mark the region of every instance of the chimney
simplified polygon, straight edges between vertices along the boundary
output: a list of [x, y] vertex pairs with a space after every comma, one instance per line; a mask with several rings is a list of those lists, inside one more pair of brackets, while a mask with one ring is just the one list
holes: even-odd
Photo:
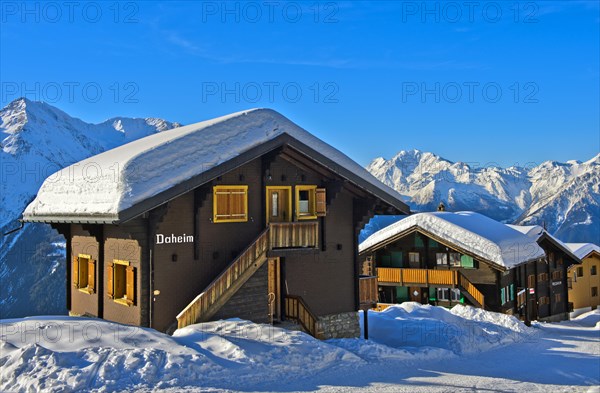
[[441, 203], [440, 201], [440, 203], [437, 208], [437, 212], [438, 211], [442, 212], [446, 210], [445, 206], [442, 201]]

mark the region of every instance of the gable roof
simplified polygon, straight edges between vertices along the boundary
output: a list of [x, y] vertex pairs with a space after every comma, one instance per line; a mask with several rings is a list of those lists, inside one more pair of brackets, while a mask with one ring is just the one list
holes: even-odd
[[594, 252], [598, 253], [600, 256], [600, 247], [593, 243], [566, 243], [566, 245], [578, 258], [582, 260], [587, 257]]
[[544, 257], [544, 252], [539, 246], [536, 241], [509, 227], [484, 215], [474, 212], [465, 211], [461, 212], [438, 212], [420, 213], [409, 216], [373, 234], [359, 245], [359, 253], [379, 248], [389, 244], [412, 231], [417, 230], [452, 245], [478, 258], [493, 264], [502, 269], [509, 269], [520, 264]]
[[402, 212], [408, 213], [410, 208], [401, 201], [400, 194], [382, 183], [346, 155], [301, 128], [277, 112], [267, 109], [252, 109], [154, 134], [94, 156], [62, 169], [44, 181], [35, 199], [28, 205], [23, 214], [24, 221], [62, 222], [118, 223], [132, 218], [164, 203], [256, 158], [283, 145], [290, 146]]
[[546, 238], [558, 248], [570, 257], [577, 263], [581, 263], [580, 258], [575, 255], [567, 245], [557, 238], [553, 236], [547, 231], [542, 227], [538, 225], [525, 226], [513, 225], [507, 224], [507, 226], [518, 231], [531, 238], [534, 239], [539, 243], [543, 238]]

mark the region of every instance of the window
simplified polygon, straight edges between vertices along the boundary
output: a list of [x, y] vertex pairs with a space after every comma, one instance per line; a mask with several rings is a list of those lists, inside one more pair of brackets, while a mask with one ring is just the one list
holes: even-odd
[[590, 274], [593, 275], [597, 275], [597, 267], [596, 265], [592, 265], [590, 270]]
[[461, 265], [461, 257], [460, 253], [449, 253], [449, 257], [450, 265], [453, 266], [460, 267]]
[[460, 289], [454, 288], [450, 290], [451, 298], [452, 301], [460, 301], [461, 299], [461, 294]]
[[583, 277], [584, 271], [583, 267], [578, 267], [577, 270], [577, 277]]
[[447, 254], [445, 253], [436, 253], [436, 264], [439, 265], [447, 265], [448, 263]]
[[543, 281], [548, 281], [548, 274], [546, 273], [540, 273], [538, 276], [538, 281], [542, 282]]
[[562, 271], [554, 271], [552, 274], [552, 280], [558, 280], [562, 279]]
[[597, 297], [598, 295], [598, 287], [591, 287], [591, 296], [593, 297]]
[[90, 255], [80, 254], [73, 257], [73, 283], [74, 287], [85, 293], [91, 294], [95, 292], [95, 260], [92, 259]]
[[409, 252], [409, 263], [418, 263], [420, 262], [419, 253], [417, 252]]
[[443, 301], [449, 301], [450, 299], [450, 292], [449, 288], [437, 288], [436, 291], [437, 299]]
[[107, 266], [107, 295], [116, 302], [125, 305], [130, 306], [135, 303], [135, 277], [136, 269], [130, 265], [130, 261], [116, 260]]
[[530, 288], [534, 288], [535, 286], [535, 275], [529, 275], [528, 278], [528, 287]]
[[213, 223], [234, 222], [248, 222], [248, 186], [244, 185], [240, 185], [238, 186], [217, 186], [213, 187]]
[[326, 215], [326, 190], [323, 188], [318, 188], [314, 185], [300, 185], [296, 187], [296, 217], [298, 220], [307, 219], [316, 219], [317, 217]]
[[549, 299], [551, 298], [547, 297], [540, 297], [539, 300], [539, 305], [542, 305], [549, 304]]
[[561, 294], [559, 293], [557, 294], [555, 294], [554, 297], [554, 301], [557, 303], [561, 301]]

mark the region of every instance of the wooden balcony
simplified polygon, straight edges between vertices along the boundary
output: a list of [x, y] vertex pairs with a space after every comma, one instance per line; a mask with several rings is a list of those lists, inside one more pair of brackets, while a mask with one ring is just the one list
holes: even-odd
[[270, 231], [270, 249], [293, 248], [317, 248], [318, 246], [319, 233], [318, 222], [314, 221], [309, 222], [295, 222], [273, 223], [269, 223]]
[[373, 276], [359, 277], [359, 296], [361, 305], [367, 305], [371, 307], [378, 302], [378, 282], [377, 277]]
[[377, 268], [377, 278], [380, 283], [385, 283], [396, 284], [400, 286], [417, 284], [420, 285], [437, 285], [454, 286], [458, 284], [458, 276], [456, 271], [450, 270], [419, 269], [407, 268]]

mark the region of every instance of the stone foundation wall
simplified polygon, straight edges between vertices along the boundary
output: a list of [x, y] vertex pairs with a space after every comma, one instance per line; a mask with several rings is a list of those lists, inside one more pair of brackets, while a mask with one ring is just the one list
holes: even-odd
[[357, 312], [346, 312], [348, 313], [332, 314], [320, 317], [319, 316], [318, 324], [319, 338], [324, 340], [334, 338], [353, 338], [360, 337], [360, 333], [359, 317]]

